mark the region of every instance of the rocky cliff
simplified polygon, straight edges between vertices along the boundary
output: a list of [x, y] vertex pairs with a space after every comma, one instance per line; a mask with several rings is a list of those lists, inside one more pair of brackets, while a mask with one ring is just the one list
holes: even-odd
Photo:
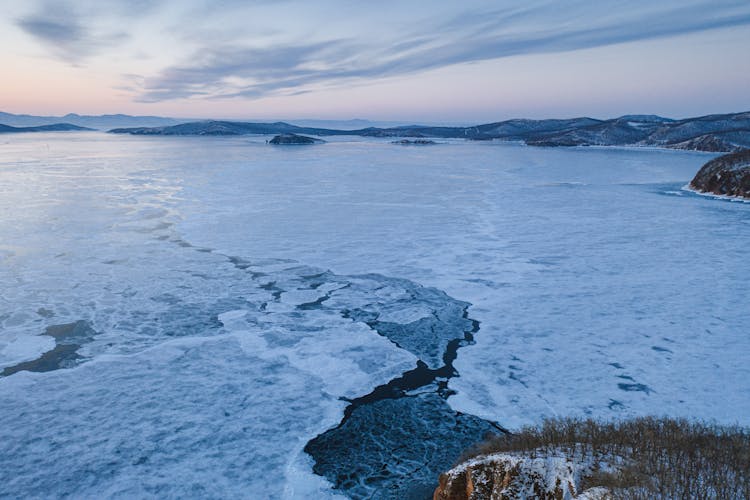
[[582, 458], [574, 459], [562, 452], [536, 457], [503, 453], [494, 454], [470, 460], [441, 475], [439, 479], [439, 485], [433, 494], [433, 500], [490, 500], [535, 499], [565, 500], [570, 499], [586, 500], [604, 499], [609, 497], [609, 490], [599, 487], [580, 491], [582, 477], [593, 473], [593, 461]]
[[470, 458], [440, 476], [433, 498], [439, 500], [584, 499], [588, 500], [617, 498], [648, 499], [717, 498], [731, 500], [750, 500], [750, 483], [747, 472], [750, 468], [750, 434], [743, 427], [723, 427], [681, 419], [641, 417], [610, 422], [569, 419], [547, 420], [537, 427], [527, 427], [512, 433], [491, 437], [466, 452]]
[[750, 149], [721, 156], [710, 161], [701, 168], [691, 182], [689, 187], [700, 192], [726, 196], [740, 197], [750, 199]]

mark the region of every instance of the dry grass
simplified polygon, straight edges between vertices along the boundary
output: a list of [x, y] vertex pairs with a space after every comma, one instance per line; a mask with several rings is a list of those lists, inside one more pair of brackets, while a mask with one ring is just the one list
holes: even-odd
[[750, 499], [750, 435], [745, 428], [717, 426], [677, 419], [647, 417], [613, 422], [572, 419], [547, 420], [539, 427], [528, 427], [507, 436], [494, 436], [466, 454], [461, 461], [475, 456], [501, 452], [512, 452], [540, 456], [564, 449], [578, 449], [590, 456], [606, 458], [619, 457], [621, 464], [616, 471], [600, 470], [586, 478], [582, 487], [604, 486], [610, 488], [615, 498], [632, 499]]

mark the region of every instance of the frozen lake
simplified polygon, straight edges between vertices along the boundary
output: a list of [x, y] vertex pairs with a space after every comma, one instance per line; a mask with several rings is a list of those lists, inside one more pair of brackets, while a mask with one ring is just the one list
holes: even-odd
[[[492, 142], [450, 142], [426, 147], [402, 146], [379, 140], [343, 139], [312, 147], [272, 147], [263, 138], [148, 138], [81, 133], [0, 135], [0, 435], [0, 496], [59, 496], [305, 498], [333, 496], [422, 497], [459, 450], [493, 428], [513, 429], [552, 416], [622, 417], [652, 413], [750, 425], [750, 286], [750, 204], [697, 196], [681, 189], [711, 154], [643, 149], [544, 149]], [[442, 447], [450, 428], [456, 437], [455, 449], [421, 446], [434, 435]], [[381, 422], [400, 422], [387, 438], [377, 439]], [[396, 458], [388, 443], [414, 439]]]

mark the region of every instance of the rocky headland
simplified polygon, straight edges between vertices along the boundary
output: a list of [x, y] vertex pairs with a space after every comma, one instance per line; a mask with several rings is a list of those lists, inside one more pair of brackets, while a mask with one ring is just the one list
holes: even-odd
[[750, 199], [750, 148], [738, 152], [720, 156], [706, 163], [698, 172], [690, 183], [689, 188], [702, 193]]
[[548, 499], [552, 500], [563, 499], [589, 500], [611, 498], [611, 493], [607, 488], [601, 487], [586, 488], [582, 486], [584, 478], [594, 473], [594, 460], [576, 456], [561, 451], [533, 457], [519, 454], [499, 453], [481, 457], [466, 462], [439, 476], [439, 484], [433, 495], [433, 500], [475, 500]]
[[494, 436], [472, 450], [452, 469], [440, 475], [432, 499], [437, 500], [587, 499], [656, 499], [701, 498], [742, 499], [750, 498], [750, 481], [747, 474], [750, 466], [750, 436], [744, 428], [719, 426], [681, 419], [641, 417], [609, 422], [597, 420], [558, 419], [545, 421], [541, 426], [523, 428], [517, 432]]

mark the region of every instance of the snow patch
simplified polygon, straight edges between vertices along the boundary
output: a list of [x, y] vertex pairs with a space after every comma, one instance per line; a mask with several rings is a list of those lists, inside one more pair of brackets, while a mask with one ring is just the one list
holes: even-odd
[[0, 334], [0, 369], [16, 365], [20, 363], [36, 359], [46, 352], [52, 350], [55, 346], [55, 340], [51, 336], [17, 333], [12, 333], [8, 334]]

